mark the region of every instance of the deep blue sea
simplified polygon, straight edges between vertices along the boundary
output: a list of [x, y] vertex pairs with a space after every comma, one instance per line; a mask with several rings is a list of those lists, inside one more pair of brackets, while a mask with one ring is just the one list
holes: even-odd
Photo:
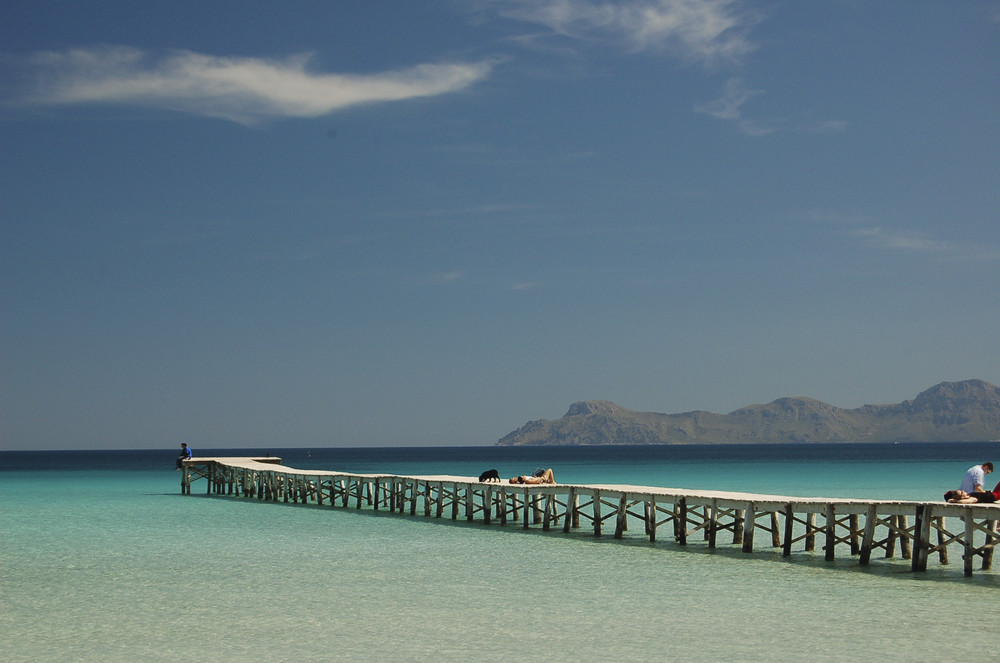
[[[664, 536], [654, 545], [642, 538], [626, 541], [378, 513], [206, 496], [197, 482], [192, 496], [181, 496], [174, 450], [0, 452], [0, 659], [7, 661], [446, 661], [518, 659], [560, 661], [840, 661], [885, 658], [914, 661], [987, 656], [994, 650], [1000, 570], [964, 577], [956, 547], [948, 567], [931, 562], [928, 573], [912, 575], [907, 562], [878, 560], [865, 570], [848, 556], [828, 564], [819, 553], [797, 553], [787, 560], [766, 549], [747, 555], [725, 544], [712, 551], [696, 543], [681, 548]], [[1000, 460], [1000, 443], [960, 444], [733, 445], [729, 446], [194, 449], [196, 456], [274, 455], [293, 467], [367, 473], [475, 475], [496, 467], [504, 477], [552, 466], [560, 483], [612, 483], [809, 496], [936, 500], [974, 463]]]

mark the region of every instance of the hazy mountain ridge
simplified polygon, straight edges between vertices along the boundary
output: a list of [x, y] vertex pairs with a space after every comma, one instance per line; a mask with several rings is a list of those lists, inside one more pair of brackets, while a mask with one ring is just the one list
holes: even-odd
[[674, 414], [635, 411], [609, 401], [598, 400], [574, 402], [561, 419], [531, 421], [500, 439], [499, 446], [712, 443], [862, 442], [906, 441], [979, 441], [1000, 439], [1000, 388], [982, 380], [966, 380], [958, 382], [943, 382], [922, 392], [914, 399], [891, 405], [866, 405], [853, 409], [844, 409], [808, 397], [786, 397], [764, 404], [747, 406], [726, 414], [697, 411]]

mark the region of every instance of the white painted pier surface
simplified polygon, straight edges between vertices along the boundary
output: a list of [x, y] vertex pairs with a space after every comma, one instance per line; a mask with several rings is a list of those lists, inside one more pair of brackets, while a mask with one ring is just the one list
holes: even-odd
[[185, 460], [181, 483], [182, 493], [190, 494], [192, 481], [205, 478], [207, 494], [378, 511], [515, 526], [568, 533], [586, 526], [596, 537], [609, 533], [617, 539], [641, 535], [653, 543], [663, 531], [680, 547], [698, 541], [712, 549], [720, 545], [738, 546], [748, 554], [759, 548], [781, 549], [783, 558], [799, 551], [815, 554], [818, 538], [825, 560], [833, 561], [838, 552], [856, 557], [861, 565], [869, 565], [878, 550], [884, 558], [909, 560], [911, 571], [925, 571], [930, 558], [948, 565], [950, 548], [960, 550], [966, 576], [971, 576], [977, 558], [983, 571], [992, 570], [993, 548], [999, 540], [1000, 505], [805, 497], [624, 485], [608, 485], [479, 483], [476, 477], [440, 475], [407, 476], [296, 469], [282, 465], [277, 457], [211, 457]]

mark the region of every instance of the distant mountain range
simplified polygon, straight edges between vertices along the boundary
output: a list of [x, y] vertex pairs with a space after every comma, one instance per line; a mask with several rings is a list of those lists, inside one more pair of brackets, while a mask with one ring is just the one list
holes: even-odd
[[919, 394], [915, 399], [892, 405], [866, 405], [853, 409], [842, 409], [811, 398], [799, 397], [780, 398], [768, 404], [748, 406], [726, 414], [697, 411], [673, 414], [634, 411], [609, 401], [583, 401], [572, 404], [562, 419], [532, 421], [500, 439], [498, 446], [561, 445], [633, 445], [699, 443], [781, 443], [922, 441], [932, 442], [1000, 440], [1000, 388], [981, 379], [955, 382], [943, 382]]

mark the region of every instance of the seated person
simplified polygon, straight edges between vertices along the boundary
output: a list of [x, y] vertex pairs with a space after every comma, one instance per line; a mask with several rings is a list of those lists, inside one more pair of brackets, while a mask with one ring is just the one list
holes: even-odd
[[514, 484], [555, 484], [553, 469], [549, 469], [537, 468], [531, 476], [523, 475], [510, 478], [509, 483]]
[[185, 443], [181, 443], [181, 451], [180, 455], [176, 458], [176, 467], [178, 470], [183, 468], [183, 461], [193, 458], [193, 452], [191, 448]]
[[944, 495], [945, 500], [951, 503], [961, 503], [965, 504], [978, 503], [992, 503], [1000, 501], [1000, 483], [998, 483], [991, 492], [968, 492], [964, 490], [949, 490]]

